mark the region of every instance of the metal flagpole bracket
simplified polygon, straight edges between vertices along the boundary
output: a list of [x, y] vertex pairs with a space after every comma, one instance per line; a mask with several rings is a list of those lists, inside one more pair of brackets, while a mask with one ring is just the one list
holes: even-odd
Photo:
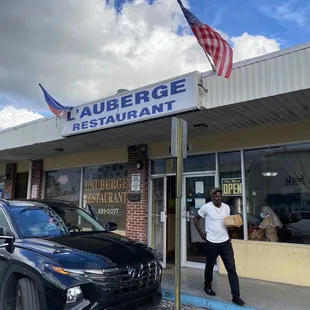
[[200, 83], [198, 83], [198, 86], [206, 93], [208, 93], [208, 89], [204, 87], [203, 82], [202, 76], [200, 76]]

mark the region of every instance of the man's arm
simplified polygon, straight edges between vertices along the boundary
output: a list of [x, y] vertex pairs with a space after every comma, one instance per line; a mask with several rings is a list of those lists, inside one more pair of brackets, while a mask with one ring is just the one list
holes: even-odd
[[202, 217], [198, 214], [196, 214], [194, 218], [194, 224], [202, 239], [205, 240], [206, 240], [206, 232], [202, 231], [200, 224], [200, 222], [199, 222]]

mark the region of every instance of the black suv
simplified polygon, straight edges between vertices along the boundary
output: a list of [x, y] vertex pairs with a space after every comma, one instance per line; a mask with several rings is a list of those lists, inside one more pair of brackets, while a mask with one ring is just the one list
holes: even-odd
[[156, 253], [148, 246], [113, 233], [103, 226], [88, 213], [81, 209], [69, 203], [46, 203], [35, 201], [8, 201], [0, 198], [0, 309], [37, 310], [53, 309], [74, 310], [98, 309], [107, 310], [152, 309], [157, 307], [161, 301], [161, 281], [162, 269]]

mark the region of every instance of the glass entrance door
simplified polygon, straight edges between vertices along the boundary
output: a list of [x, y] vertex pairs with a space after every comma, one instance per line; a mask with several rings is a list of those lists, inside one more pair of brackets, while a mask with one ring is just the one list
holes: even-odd
[[[185, 266], [198, 267], [205, 263], [206, 259], [206, 242], [202, 240], [194, 224], [194, 218], [201, 206], [207, 202], [211, 201], [210, 192], [215, 185], [215, 173], [208, 173], [210, 174], [190, 175], [184, 177], [183, 196], [183, 214], [183, 221], [182, 225], [183, 231], [182, 230], [183, 250], [183, 261]], [[205, 229], [205, 223], [204, 219], [200, 219], [200, 225], [203, 230]]]
[[166, 195], [167, 181], [166, 177], [152, 178], [151, 191], [152, 202], [151, 205], [151, 212], [150, 217], [151, 225], [150, 234], [151, 232], [150, 246], [162, 255], [161, 261], [163, 268], [166, 268], [166, 226], [167, 216]]

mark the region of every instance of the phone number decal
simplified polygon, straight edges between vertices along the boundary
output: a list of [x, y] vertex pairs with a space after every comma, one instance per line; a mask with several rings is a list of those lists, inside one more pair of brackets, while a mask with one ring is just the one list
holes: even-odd
[[99, 208], [98, 210], [98, 214], [101, 215], [118, 215], [119, 213], [119, 208]]

